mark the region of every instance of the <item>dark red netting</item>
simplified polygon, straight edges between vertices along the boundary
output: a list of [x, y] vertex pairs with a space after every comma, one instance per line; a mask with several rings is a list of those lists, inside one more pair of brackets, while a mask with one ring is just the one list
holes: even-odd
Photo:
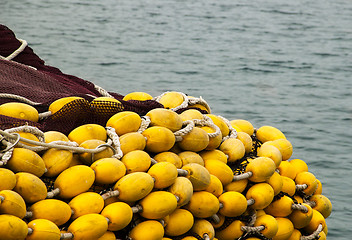
[[[45, 62], [36, 55], [31, 48], [27, 46], [20, 54], [10, 61], [4, 60], [0, 60], [0, 93], [6, 93], [20, 96], [40, 104], [34, 105], [40, 113], [48, 110], [48, 106], [54, 101], [62, 97], [75, 96], [81, 96], [88, 101], [76, 102], [67, 107], [65, 110], [55, 114], [37, 123], [33, 123], [0, 115], [0, 128], [4, 129], [25, 124], [33, 125], [38, 127], [44, 131], [55, 130], [67, 133], [77, 126], [87, 123], [95, 123], [104, 125], [109, 117], [122, 110], [127, 111], [133, 111], [141, 115], [145, 115], [149, 110], [159, 107], [163, 107], [161, 104], [153, 100], [145, 101], [122, 101], [123, 95], [113, 92], [109, 92], [112, 96], [120, 101], [123, 106], [123, 110], [121, 106], [105, 105], [90, 105], [89, 102], [96, 97], [102, 96], [95, 88], [93, 83], [74, 76], [62, 73], [59, 69], [54, 67], [45, 65]], [[0, 25], [0, 55], [4, 57], [8, 56], [20, 47], [21, 43], [10, 29], [3, 25]], [[16, 101], [22, 102], [11, 98], [0, 97], [0, 104]]]

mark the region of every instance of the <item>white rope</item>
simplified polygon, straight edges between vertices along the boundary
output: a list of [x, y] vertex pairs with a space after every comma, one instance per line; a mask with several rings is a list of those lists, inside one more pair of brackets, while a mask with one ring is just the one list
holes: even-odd
[[247, 173], [243, 173], [238, 175], [234, 175], [233, 180], [233, 181], [237, 181], [249, 178], [254, 174], [251, 172], [245, 172]]
[[196, 125], [205, 126], [211, 127], [211, 128], [215, 130], [213, 133], [208, 133], [208, 135], [210, 138], [218, 136], [221, 132], [220, 128], [216, 125], [213, 122], [211, 118], [205, 115], [203, 115], [203, 119], [193, 119]]
[[28, 42], [22, 39], [16, 39], [18, 40], [22, 43], [21, 44], [19, 48], [17, 49], [12, 53], [9, 56], [5, 57], [4, 57], [0, 55], [0, 59], [8, 60], [12, 60], [14, 58], [23, 51], [28, 44], [26, 43]]
[[39, 113], [39, 119], [41, 120], [46, 118], [52, 115], [52, 112], [50, 111], [46, 111], [48, 112]]
[[308, 208], [306, 206], [299, 204], [292, 204], [291, 209], [294, 210], [298, 210], [304, 213], [307, 213], [308, 212]]
[[39, 105], [40, 103], [32, 101], [26, 98], [15, 94], [1, 93], [0, 94], [0, 98], [5, 98], [17, 100], [21, 102], [26, 103], [30, 105]]
[[[184, 100], [183, 101], [180, 105], [175, 107], [176, 108], [172, 108], [169, 110], [176, 111], [183, 108], [187, 108], [188, 106], [188, 102], [189, 102], [188, 98], [185, 94], [181, 92], [176, 92], [182, 95]], [[165, 92], [158, 96], [154, 98], [155, 101], [160, 102], [160, 99], [165, 95], [168, 93], [170, 93], [170, 91], [166, 91], [168, 92]]]
[[300, 191], [304, 190], [308, 188], [308, 185], [306, 184], [300, 184], [302, 185], [297, 184], [296, 186], [296, 190], [299, 191]]
[[94, 88], [104, 97], [109, 97], [114, 98], [113, 96], [109, 94], [106, 90], [101, 87], [97, 85], [94, 85]]
[[229, 120], [219, 115], [217, 116], [222, 119], [226, 124], [229, 129], [229, 135], [227, 136], [223, 136], [223, 141], [227, 140], [229, 138], [237, 138], [237, 132], [232, 126]]
[[141, 117], [142, 121], [140, 127], [137, 132], [140, 133], [141, 133], [147, 129], [148, 128], [151, 121], [150, 117], [148, 116], [145, 116]]
[[199, 104], [203, 106], [207, 109], [208, 113], [210, 113], [211, 112], [210, 107], [206, 101], [200, 96], [199, 98], [188, 98], [188, 104], [192, 106], [192, 105]]
[[307, 236], [303, 236], [299, 239], [302, 240], [312, 240], [317, 239], [317, 238], [322, 230], [323, 230], [323, 228], [322, 224], [319, 224], [316, 230], [310, 235]]
[[40, 142], [45, 142], [44, 137], [44, 133], [36, 127], [31, 126], [27, 125], [23, 125], [23, 126], [16, 127], [14, 128], [6, 129], [5, 132], [12, 133], [17, 132], [21, 132], [30, 133], [36, 136]]
[[175, 132], [174, 133], [174, 134], [176, 138], [176, 142], [181, 141], [182, 141], [183, 138], [181, 137], [191, 132], [195, 126], [195, 125], [194, 121], [190, 120], [188, 120], [183, 122], [183, 125], [187, 126]]
[[113, 157], [119, 159], [121, 159], [123, 157], [123, 153], [121, 149], [121, 145], [119, 140], [119, 136], [116, 133], [115, 129], [111, 127], [106, 127], [108, 137], [112, 140], [112, 145], [117, 153], [112, 156]]
[[255, 232], [259, 233], [259, 232], [264, 230], [265, 228], [266, 227], [262, 225], [260, 226], [253, 227], [249, 226], [241, 226], [241, 230], [245, 232]]

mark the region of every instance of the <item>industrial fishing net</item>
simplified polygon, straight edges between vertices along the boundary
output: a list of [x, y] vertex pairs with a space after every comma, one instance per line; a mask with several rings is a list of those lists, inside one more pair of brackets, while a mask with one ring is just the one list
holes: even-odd
[[25, 40], [18, 40], [10, 29], [0, 25], [0, 236], [0, 240], [23, 239], [124, 239], [129, 240], [168, 239], [183, 240], [272, 239], [276, 240], [293, 239], [307, 240], [316, 239], [326, 239], [327, 230], [326, 219], [332, 211], [331, 201], [323, 195], [321, 182], [309, 171], [306, 163], [300, 159], [291, 159], [293, 147], [282, 131], [272, 126], [262, 126], [256, 129], [248, 120], [238, 119], [229, 120], [221, 116], [212, 114], [209, 106], [203, 98], [192, 97], [180, 92], [166, 92], [154, 97], [142, 92], [134, 92], [125, 96], [105, 90], [91, 82], [63, 73], [58, 69], [47, 65], [27, 46]]

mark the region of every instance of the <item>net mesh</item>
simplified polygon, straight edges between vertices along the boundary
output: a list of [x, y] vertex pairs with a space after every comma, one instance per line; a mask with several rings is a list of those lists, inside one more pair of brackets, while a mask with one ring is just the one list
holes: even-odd
[[[132, 101], [123, 101], [123, 95], [113, 92], [108, 93], [119, 100], [121, 104], [106, 101], [96, 102], [91, 102], [94, 98], [102, 96], [93, 83], [74, 76], [62, 73], [59, 69], [51, 66], [45, 65], [45, 62], [36, 55], [31, 48], [27, 46], [22, 52], [11, 61], [4, 60], [0, 60], [0, 94], [6, 93], [23, 97], [38, 104], [33, 105], [39, 112], [43, 112], [47, 111], [50, 104], [54, 101], [63, 97], [74, 96], [82, 97], [83, 99], [71, 102], [58, 112], [36, 123], [0, 115], [0, 128], [5, 129], [26, 124], [37, 127], [43, 131], [54, 130], [62, 132], [66, 134], [76, 127], [83, 124], [92, 123], [100, 124], [105, 126], [106, 121], [114, 114], [121, 111], [132, 111], [144, 116], [151, 109], [164, 106], [154, 100], [142, 101], [130, 100]], [[16, 50], [21, 44], [12, 31], [5, 26], [0, 25], [0, 55], [6, 57]], [[21, 102], [21, 100], [9, 96], [0, 98], [0, 104], [8, 102]]]

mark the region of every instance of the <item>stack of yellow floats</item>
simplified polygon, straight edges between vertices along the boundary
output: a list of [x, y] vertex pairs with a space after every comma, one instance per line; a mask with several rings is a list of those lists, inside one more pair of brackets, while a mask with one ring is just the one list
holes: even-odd
[[[194, 106], [209, 112], [205, 115], [193, 108], [179, 114], [171, 110], [184, 102], [184, 95], [176, 92], [169, 92], [157, 100], [166, 107], [152, 110], [142, 117], [133, 112], [125, 111], [117, 113], [108, 120], [105, 126], [90, 124], [79, 126], [66, 136], [60, 132], [50, 131], [44, 133], [44, 143], [64, 142], [87, 149], [102, 148], [99, 153], [80, 152], [53, 148], [37, 152], [24, 147], [15, 147], [8, 162], [0, 168], [0, 239], [58, 240], [63, 239], [86, 240], [131, 239], [136, 240], [181, 239], [185, 240], [200, 239], [212, 240], [255, 239], [290, 240], [307, 239], [312, 236], [326, 239], [327, 229], [325, 219], [330, 215], [332, 207], [328, 198], [323, 195], [321, 182], [309, 171], [306, 163], [300, 159], [290, 159], [293, 147], [280, 130], [271, 126], [263, 126], [255, 129], [249, 121], [240, 119], [230, 121], [210, 113], [210, 109], [200, 104]], [[0, 114], [38, 122], [38, 112], [31, 106], [21, 103], [8, 103], [0, 106]], [[116, 133], [122, 154], [117, 157], [116, 149], [106, 146], [109, 142], [107, 129], [113, 129]], [[148, 94], [139, 92], [126, 95], [125, 100], [148, 100], [153, 98]], [[57, 100], [49, 109], [53, 114], [76, 97]], [[22, 138], [40, 141], [34, 133], [18, 132]], [[118, 101], [110, 98], [99, 98], [93, 101]], [[150, 119], [144, 129], [145, 119]]]

